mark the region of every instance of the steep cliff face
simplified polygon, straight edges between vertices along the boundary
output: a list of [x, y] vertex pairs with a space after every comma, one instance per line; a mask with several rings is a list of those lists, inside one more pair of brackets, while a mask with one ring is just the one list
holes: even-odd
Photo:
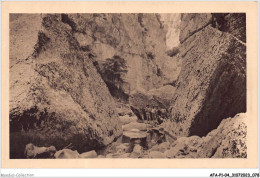
[[124, 73], [120, 76], [120, 80], [114, 80], [115, 76], [105, 79], [105, 82], [108, 83], [110, 90], [115, 90], [119, 89], [117, 93], [121, 91], [128, 95], [135, 90], [148, 90], [155, 87], [162, 86], [162, 84], [177, 79], [179, 66], [174, 60], [165, 54], [166, 48], [166, 31], [162, 22], [159, 14], [69, 14], [67, 17], [75, 30], [75, 37], [79, 43], [81, 48], [88, 50], [91, 48], [92, 52], [92, 57], [100, 72], [108, 76], [104, 68], [111, 59], [121, 58], [126, 65]]
[[[205, 136], [208, 132], [217, 127], [223, 118], [232, 117], [236, 114], [242, 112], [246, 112], [246, 46], [244, 42], [245, 38], [245, 21], [244, 14], [225, 14], [220, 16], [215, 14], [183, 14], [182, 17], [180, 39], [180, 55], [183, 61], [182, 69], [177, 81], [175, 94], [173, 98], [171, 110], [172, 116], [170, 120], [165, 124], [166, 130], [177, 136], [188, 136], [192, 135]], [[238, 15], [241, 18], [233, 18]]]
[[[39, 146], [48, 146], [53, 145], [57, 148], [60, 149], [71, 143], [75, 149], [81, 152], [101, 147], [110, 143], [122, 132], [120, 123], [117, 114], [114, 101], [108, 90], [106, 85], [92, 63], [91, 56], [91, 51], [83, 50], [75, 37], [76, 32], [72, 23], [68, 20], [66, 15], [60, 15], [35, 15], [20, 15], [12, 17], [10, 23], [10, 50], [10, 134], [10, 153], [11, 157], [22, 157], [25, 144], [29, 142], [35, 143]], [[29, 45], [25, 51], [23, 47]], [[21, 24], [22, 28], [18, 28]]]

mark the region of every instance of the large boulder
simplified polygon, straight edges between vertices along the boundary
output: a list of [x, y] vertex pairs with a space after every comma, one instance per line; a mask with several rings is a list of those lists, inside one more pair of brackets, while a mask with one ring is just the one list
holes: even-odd
[[[61, 149], [68, 144], [72, 143], [74, 149], [76, 149], [80, 152], [88, 151], [94, 148], [102, 147], [110, 143], [118, 136], [122, 133], [121, 125], [118, 118], [114, 101], [109, 92], [107, 87], [94, 66], [89, 56], [89, 51], [82, 50], [74, 36], [73, 25], [64, 19], [63, 15], [44, 15], [41, 20], [41, 30], [38, 31], [38, 40], [32, 53], [25, 52], [28, 57], [19, 54], [23, 52], [21, 51], [14, 56], [21, 57], [18, 62], [11, 66], [10, 71], [10, 145], [11, 157], [23, 157], [20, 148], [31, 142], [41, 146], [47, 146], [54, 145], [57, 149]], [[10, 45], [10, 50], [14, 47], [16, 51], [23, 50], [23, 48], [16, 48], [17, 44], [14, 46]], [[19, 18], [26, 20], [21, 14], [15, 22], [19, 22]], [[27, 42], [16, 40], [21, 46]], [[28, 18], [25, 24], [30, 24], [31, 18]], [[13, 23], [10, 28], [16, 27]], [[13, 38], [11, 32], [11, 40]], [[11, 50], [11, 57], [13, 51]]]
[[156, 159], [162, 158], [166, 158], [166, 154], [163, 153], [158, 151], [150, 151], [148, 154], [148, 158], [158, 158]]
[[245, 124], [245, 119], [248, 119], [246, 113], [241, 113], [234, 116], [236, 117], [224, 119], [218, 127], [218, 128], [213, 130], [204, 137], [193, 136], [189, 137], [181, 137], [177, 139], [165, 153], [167, 158], [227, 158], [247, 158], [247, 148], [246, 144], [247, 136], [247, 128]]
[[[173, 103], [171, 108], [172, 118], [165, 124], [166, 130], [174, 135], [181, 136], [189, 136], [193, 135], [204, 136], [219, 125], [222, 119], [235, 116], [237, 113], [246, 111], [246, 45], [231, 34], [212, 27], [212, 25], [208, 25], [187, 38], [180, 46], [180, 55], [183, 59], [183, 66], [176, 84], [176, 88], [172, 102]], [[189, 23], [188, 19], [182, 23]], [[199, 18], [202, 16], [198, 14]], [[197, 17], [196, 13], [194, 18]]]
[[146, 131], [147, 129], [147, 124], [144, 123], [132, 122], [128, 124], [122, 126], [123, 131]]
[[91, 150], [93, 151], [86, 152], [79, 155], [79, 158], [96, 158], [97, 156], [97, 154], [95, 150]]
[[75, 150], [74, 151], [69, 149], [63, 149], [58, 151], [57, 151], [54, 156], [55, 156], [56, 159], [77, 159], [79, 157], [79, 153]]
[[38, 147], [34, 145], [31, 143], [30, 143], [25, 146], [25, 148], [24, 153], [26, 158], [53, 158], [55, 153], [56, 153], [56, 148], [54, 146], [46, 147]]
[[143, 147], [137, 144], [135, 144], [133, 148], [133, 151], [130, 155], [131, 158], [138, 158], [143, 157]]
[[200, 157], [204, 157], [225, 158], [246, 158], [247, 156], [247, 144], [246, 146], [247, 138], [247, 127], [245, 123], [246, 123], [247, 115], [246, 113], [241, 113], [234, 116], [236, 117], [224, 119], [218, 127], [218, 128], [210, 132], [207, 136], [203, 138], [203, 142], [205, 142], [200, 146], [202, 147], [198, 150], [199, 152]]
[[181, 137], [179, 138], [172, 144], [170, 149], [165, 152], [166, 156], [169, 158], [186, 158], [186, 157], [190, 158], [194, 158], [198, 157], [197, 151], [198, 147], [202, 144], [202, 140], [200, 137], [196, 136], [191, 136], [193, 137]]

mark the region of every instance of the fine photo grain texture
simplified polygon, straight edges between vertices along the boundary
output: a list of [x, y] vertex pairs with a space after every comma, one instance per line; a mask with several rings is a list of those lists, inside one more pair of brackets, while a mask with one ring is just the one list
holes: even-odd
[[20, 14], [10, 13], [9, 18], [9, 92], [9, 105], [10, 159], [55, 159], [66, 158], [73, 159], [126, 158], [143, 159], [162, 158], [166, 159], [185, 158], [247, 158], [247, 127], [245, 120], [247, 118], [246, 89], [246, 13], [126, 13], [30, 14]]

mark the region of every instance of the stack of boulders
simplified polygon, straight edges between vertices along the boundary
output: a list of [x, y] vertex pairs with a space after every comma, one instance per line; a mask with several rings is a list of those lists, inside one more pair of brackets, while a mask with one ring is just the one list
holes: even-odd
[[24, 153], [26, 158], [52, 158], [61, 159], [72, 158], [70, 159], [79, 158], [96, 158], [97, 156], [97, 155], [96, 151], [92, 150], [93, 151], [86, 152], [79, 154], [78, 151], [74, 150], [74, 151], [70, 149], [66, 148], [62, 149], [63, 150], [56, 151], [56, 149], [54, 146], [46, 147], [38, 147], [34, 145], [31, 143], [30, 143], [26, 145]]
[[241, 113], [232, 118], [223, 119], [218, 128], [213, 130], [204, 137], [195, 136], [185, 137], [181, 137], [172, 143], [166, 142], [162, 143], [151, 148], [149, 151], [148, 157], [161, 158], [212, 158], [210, 157], [219, 158], [231, 158], [235, 157], [240, 158], [247, 158], [247, 149], [246, 142], [247, 132], [247, 128], [245, 124], [245, 119], [247, 119], [247, 115], [245, 113]]

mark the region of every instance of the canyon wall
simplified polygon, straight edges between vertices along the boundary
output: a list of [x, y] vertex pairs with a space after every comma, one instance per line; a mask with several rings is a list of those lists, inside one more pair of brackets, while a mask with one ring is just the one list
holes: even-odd
[[80, 152], [102, 147], [110, 143], [121, 134], [121, 127], [118, 121], [114, 98], [128, 102], [128, 98], [131, 93], [138, 91], [145, 92], [151, 89], [163, 86], [164, 83], [169, 83], [177, 79], [180, 69], [180, 61], [167, 55], [166, 37], [167, 29], [159, 14], [11, 14], [10, 19], [10, 108], [11, 154], [19, 157], [23, 154], [20, 147], [25, 143], [32, 142], [39, 146], [48, 146], [53, 145], [60, 149], [71, 143]]
[[[121, 92], [123, 95], [115, 97], [125, 99], [124, 94], [128, 95], [137, 90], [144, 91], [160, 86], [164, 83], [176, 80], [179, 72], [179, 63], [165, 53], [167, 48], [166, 45], [166, 30], [159, 14], [69, 14], [67, 17], [69, 22], [73, 27], [75, 32], [75, 36], [81, 48], [92, 51], [92, 58], [108, 86], [112, 95], [116, 95]], [[119, 66], [114, 73], [114, 74], [105, 68], [109, 65], [113, 66], [117, 65]], [[117, 77], [115, 73], [119, 73]]]
[[11, 158], [23, 158], [24, 145], [31, 142], [38, 146], [47, 146], [54, 145], [57, 149], [61, 149], [67, 145], [72, 144], [73, 148], [81, 152], [102, 147], [110, 143], [122, 133], [121, 127], [115, 105], [114, 100], [110, 94], [108, 89], [95, 67], [91, 58], [91, 51], [83, 50], [75, 37], [76, 33], [71, 25], [67, 20], [67, 16], [58, 14], [42, 15], [19, 14], [10, 16], [10, 101], [9, 105], [10, 109], [10, 154]]
[[176, 84], [176, 90], [172, 101], [171, 110], [171, 117], [169, 121], [165, 123], [166, 130], [177, 136], [189, 136], [193, 135], [204, 136], [219, 125], [222, 119], [235, 116], [237, 113], [246, 112], [246, 43], [246, 27], [245, 14], [181, 14], [180, 48], [180, 56], [183, 62], [181, 71]]

